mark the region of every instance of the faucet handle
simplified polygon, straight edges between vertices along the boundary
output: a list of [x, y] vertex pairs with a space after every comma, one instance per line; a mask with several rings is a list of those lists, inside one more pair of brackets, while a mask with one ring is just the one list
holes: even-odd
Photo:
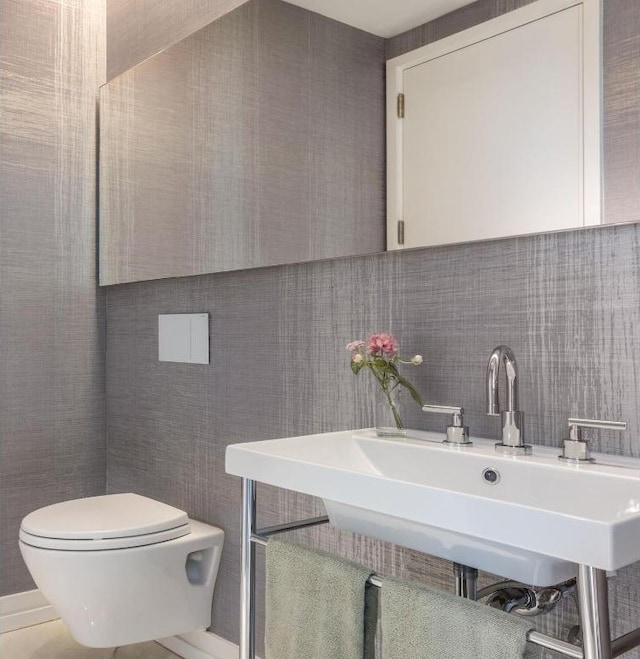
[[[580, 434], [582, 428], [606, 429], [623, 431], [627, 429], [627, 423], [619, 421], [610, 421], [590, 419], [569, 418], [568, 423], [570, 432], [572, 432]], [[570, 435], [570, 439], [575, 439]], [[578, 440], [580, 437], [576, 437]]]
[[568, 422], [569, 432], [569, 436], [563, 440], [563, 453], [559, 457], [560, 460], [572, 462], [592, 462], [588, 440], [583, 439], [582, 432], [583, 428], [614, 430], [624, 431], [627, 427], [626, 422], [597, 420], [591, 419], [569, 418]]
[[464, 411], [463, 407], [429, 404], [424, 404], [421, 411], [442, 414], [450, 414], [454, 417], [452, 419], [453, 425], [462, 425]]
[[464, 425], [464, 411], [463, 407], [426, 404], [422, 406], [422, 411], [440, 414], [451, 414], [451, 424], [446, 427], [446, 438], [443, 443], [448, 443], [467, 446], [473, 445], [469, 438], [468, 427]]

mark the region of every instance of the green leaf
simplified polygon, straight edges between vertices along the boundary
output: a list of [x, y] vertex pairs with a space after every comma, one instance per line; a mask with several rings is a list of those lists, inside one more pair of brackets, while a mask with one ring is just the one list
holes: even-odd
[[405, 378], [399, 375], [398, 376], [398, 380], [409, 392], [411, 396], [417, 404], [421, 406], [423, 405], [422, 400], [420, 394], [413, 384], [411, 383]]
[[388, 369], [393, 375], [395, 377], [398, 379], [401, 377], [398, 370], [396, 365], [393, 363], [389, 363], [388, 365]]

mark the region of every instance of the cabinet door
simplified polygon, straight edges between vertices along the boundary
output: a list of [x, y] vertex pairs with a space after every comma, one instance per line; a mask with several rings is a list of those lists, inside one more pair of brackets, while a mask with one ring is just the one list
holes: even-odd
[[404, 248], [558, 230], [585, 224], [584, 195], [582, 5], [577, 5], [465, 46], [403, 70], [402, 84], [405, 98], [405, 116], [401, 121], [401, 202], [405, 233]]

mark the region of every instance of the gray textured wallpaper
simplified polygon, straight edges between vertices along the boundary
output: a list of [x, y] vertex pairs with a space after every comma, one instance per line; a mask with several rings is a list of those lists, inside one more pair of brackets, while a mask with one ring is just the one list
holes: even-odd
[[385, 40], [279, 0], [252, 0], [112, 81], [100, 91], [100, 283], [109, 284], [224, 271], [382, 251], [385, 244]]
[[98, 0], [2, 0], [0, 10], [0, 336], [0, 595], [31, 589], [33, 585], [18, 551], [18, 528], [22, 517], [33, 509], [65, 499], [104, 493], [105, 483], [104, 361], [103, 348], [104, 294], [96, 289], [95, 190], [95, 103], [97, 83], [102, 79], [102, 48], [103, 4]]
[[[372, 330], [395, 330], [409, 352], [420, 351], [426, 358], [417, 380], [427, 401], [465, 405], [472, 434], [497, 436], [496, 420], [484, 417], [483, 374], [490, 350], [502, 341], [514, 347], [521, 366], [521, 407], [526, 411], [529, 440], [559, 447], [568, 414], [580, 414], [627, 420], [630, 429], [621, 437], [609, 434], [594, 437], [595, 449], [640, 457], [640, 226], [630, 225], [465, 245], [113, 287], [108, 290], [108, 486], [111, 492], [133, 490], [181, 506], [194, 516], [225, 528], [227, 537], [214, 604], [214, 631], [236, 642], [238, 630], [240, 490], [237, 480], [224, 474], [224, 450], [229, 443], [368, 425], [372, 422], [372, 393], [364, 381], [356, 381], [349, 371], [343, 344]], [[640, 46], [640, 5], [622, 0], [607, 0], [605, 7], [605, 137], [606, 221], [639, 220], [637, 186], [640, 179]], [[306, 534], [307, 541], [371, 565], [382, 573], [417, 579], [450, 589], [451, 565], [395, 546], [324, 528]], [[157, 313], [208, 311], [211, 315], [212, 359], [210, 367], [157, 363]], [[431, 31], [441, 37], [525, 2], [483, 0], [393, 43], [389, 47], [420, 46]], [[610, 586], [615, 635], [636, 627], [640, 608], [640, 565], [621, 570]], [[261, 523], [304, 516], [319, 510], [319, 504], [295, 493], [260, 488]], [[541, 622], [549, 633], [561, 635], [576, 621], [575, 609], [568, 601], [557, 614]], [[411, 424], [424, 428], [442, 428], [441, 420], [414, 414]]]
[[107, 44], [107, 80], [112, 78], [172, 44], [180, 40], [240, 5], [247, 0], [134, 0], [107, 0], [106, 27], [109, 37]]
[[604, 58], [604, 132], [603, 143], [604, 201], [605, 221], [610, 222], [636, 221], [640, 220], [640, 3], [636, 0], [604, 0], [604, 23], [603, 36]]

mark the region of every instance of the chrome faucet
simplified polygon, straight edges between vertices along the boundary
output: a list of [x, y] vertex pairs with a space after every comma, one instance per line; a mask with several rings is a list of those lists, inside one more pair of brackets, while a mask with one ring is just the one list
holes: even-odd
[[[501, 415], [501, 442], [496, 444], [496, 451], [513, 455], [530, 455], [533, 447], [524, 443], [524, 413], [518, 410], [518, 371], [516, 359], [512, 350], [507, 346], [502, 345], [495, 348], [490, 357], [487, 368], [486, 382], [487, 404], [487, 415], [495, 416]], [[498, 387], [498, 382], [501, 364], [503, 365], [506, 376], [506, 382], [507, 402], [506, 409], [500, 410]]]

